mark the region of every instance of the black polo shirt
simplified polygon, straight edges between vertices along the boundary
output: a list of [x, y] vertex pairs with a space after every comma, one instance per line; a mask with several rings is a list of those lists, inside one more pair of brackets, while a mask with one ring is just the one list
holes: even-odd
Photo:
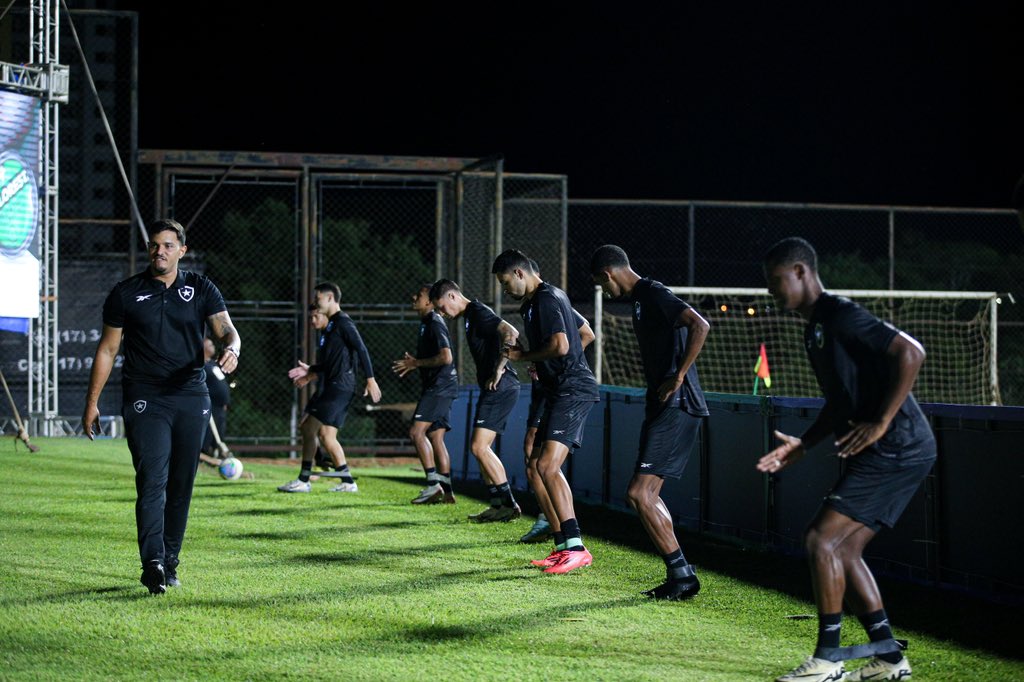
[[[526, 324], [528, 316], [532, 314], [530, 311], [533, 303], [531, 299], [525, 299], [521, 305], [519, 311], [523, 320], [524, 328]], [[578, 331], [586, 322], [586, 319], [576, 310], [572, 308], [572, 313], [575, 325]], [[544, 390], [538, 378], [532, 381], [532, 390], [535, 394]]]
[[[662, 283], [643, 277], [634, 286], [630, 299], [633, 303], [632, 324], [638, 343], [647, 386], [646, 401], [649, 408], [662, 404], [657, 395], [657, 389], [667, 378], [675, 376], [686, 354], [689, 328], [675, 326], [681, 313], [692, 307], [674, 295]], [[695, 362], [688, 370], [683, 385], [675, 397], [666, 402], [674, 405], [676, 398], [687, 412], [695, 416], [705, 416], [710, 415], [699, 381]]]
[[192, 272], [180, 270], [174, 283], [168, 287], [153, 277], [148, 270], [116, 284], [103, 305], [103, 324], [123, 330], [124, 365], [122, 371], [122, 382], [126, 386], [138, 383], [156, 385], [198, 393], [206, 393], [203, 344], [207, 318], [226, 310], [223, 298], [216, 286], [207, 277]]
[[570, 346], [567, 355], [535, 363], [540, 383], [551, 397], [572, 397], [577, 400], [592, 401], [599, 400], [597, 383], [586, 361], [578, 329], [576, 316], [566, 295], [562, 290], [543, 281], [530, 299], [531, 305], [525, 307], [524, 323], [530, 351], [541, 350], [555, 333], [565, 333]]
[[[463, 315], [468, 347], [476, 365], [478, 386], [485, 388], [493, 375], [501, 356], [501, 346], [502, 338], [498, 330], [501, 320], [492, 309], [478, 300], [473, 300], [467, 306]], [[518, 385], [518, 377], [514, 368], [508, 363], [497, 390], [504, 390]]]
[[[443, 348], [452, 349], [448, 329], [442, 317], [436, 311], [432, 311], [421, 319], [416, 352], [416, 359], [424, 359], [436, 357]], [[458, 381], [456, 367], [453, 362], [442, 366], [419, 368], [423, 395], [429, 394], [441, 397], [454, 397], [458, 395]]]
[[355, 391], [355, 366], [357, 358], [366, 378], [374, 378], [373, 369], [370, 357], [353, 320], [346, 314], [340, 311], [330, 317], [327, 325], [320, 335], [316, 364], [310, 366], [309, 371], [318, 374], [321, 390], [330, 383], [340, 390]]
[[[851, 300], [823, 292], [815, 303], [813, 313], [804, 330], [804, 341], [809, 359], [823, 394], [832, 411], [833, 429], [838, 437], [850, 431], [849, 422], [873, 421], [879, 418], [884, 396], [898, 378], [886, 352], [899, 331], [889, 323], [882, 321]], [[893, 420], [893, 427], [900, 419], [910, 419], [926, 426], [926, 420], [913, 395], [909, 394]], [[926, 427], [920, 433], [931, 433]]]

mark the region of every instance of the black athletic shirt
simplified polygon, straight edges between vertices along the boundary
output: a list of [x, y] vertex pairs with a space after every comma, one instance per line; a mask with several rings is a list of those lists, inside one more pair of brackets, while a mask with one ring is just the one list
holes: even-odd
[[[452, 349], [448, 329], [442, 317], [436, 311], [432, 311], [422, 318], [419, 333], [416, 352], [416, 359], [423, 359], [436, 357], [443, 348]], [[458, 395], [458, 378], [454, 362], [441, 366], [435, 367], [419, 368], [423, 394], [429, 394], [441, 397], [454, 397]]]
[[600, 400], [597, 383], [586, 361], [576, 321], [576, 316], [566, 295], [561, 289], [542, 282], [531, 297], [529, 306], [525, 307], [524, 323], [530, 351], [541, 350], [555, 333], [566, 333], [570, 349], [566, 355], [535, 363], [541, 385], [550, 397], [571, 397], [577, 400], [590, 401]]
[[[886, 354], [892, 341], [899, 331], [890, 324], [882, 321], [849, 299], [824, 292], [816, 301], [812, 315], [804, 331], [804, 340], [809, 359], [826, 400], [832, 411], [833, 429], [838, 437], [850, 431], [849, 423], [878, 419], [884, 396], [897, 377]], [[925, 426], [915, 432], [930, 434], [925, 418], [913, 395], [909, 393], [893, 421], [893, 427], [903, 418], [915, 421]]]
[[159, 385], [192, 393], [206, 394], [203, 343], [207, 318], [226, 310], [223, 298], [216, 286], [207, 277], [192, 272], [180, 270], [174, 283], [170, 287], [152, 277], [148, 269], [115, 285], [103, 305], [103, 322], [106, 326], [123, 329], [123, 360], [122, 385], [141, 384]]
[[[647, 385], [646, 401], [649, 408], [661, 405], [657, 395], [657, 389], [667, 378], [675, 376], [685, 356], [688, 340], [688, 327], [675, 327], [680, 314], [691, 306], [674, 295], [662, 283], [643, 277], [636, 283], [630, 295], [633, 305], [632, 324], [638, 343]], [[674, 404], [678, 400], [687, 412], [695, 416], [706, 416], [710, 415], [699, 381], [695, 362], [688, 370], [683, 385], [674, 398], [669, 399], [665, 404]]]
[[[519, 311], [525, 327], [527, 319], [532, 303], [532, 299], [525, 299], [521, 305]], [[572, 308], [572, 312], [577, 331], [588, 321], [577, 311]], [[534, 396], [539, 392], [543, 392], [543, 387], [539, 379], [533, 379], [531, 383]]]
[[311, 366], [308, 371], [318, 373], [321, 388], [331, 384], [335, 385], [338, 389], [355, 391], [355, 361], [357, 355], [362, 370], [366, 378], [374, 378], [373, 369], [370, 357], [352, 319], [346, 314], [340, 311], [330, 317], [327, 325], [320, 335], [316, 364]]
[[[470, 352], [476, 365], [478, 386], [486, 388], [501, 357], [501, 336], [498, 330], [501, 320], [492, 309], [478, 300], [473, 300], [467, 306], [463, 315], [466, 336]], [[504, 374], [497, 387], [499, 391], [511, 388], [519, 385], [517, 373], [511, 365], [507, 364]]]

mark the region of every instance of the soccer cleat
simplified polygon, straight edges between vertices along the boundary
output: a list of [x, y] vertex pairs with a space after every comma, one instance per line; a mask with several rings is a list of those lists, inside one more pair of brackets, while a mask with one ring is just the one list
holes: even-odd
[[790, 672], [776, 678], [776, 682], [837, 682], [845, 678], [845, 671], [842, 661], [834, 662], [809, 656], [804, 662]]
[[579, 568], [591, 565], [593, 561], [591, 553], [586, 549], [576, 551], [566, 550], [555, 564], [544, 569], [544, 573], [555, 574], [564, 574]]
[[519, 518], [521, 515], [521, 510], [517, 503], [512, 507], [501, 506], [497, 507], [489, 507], [479, 513], [467, 516], [469, 519], [477, 523], [506, 522]]
[[331, 488], [329, 488], [329, 492], [338, 492], [353, 493], [358, 492], [358, 485], [354, 483], [343, 482]]
[[676, 601], [689, 599], [698, 594], [700, 587], [700, 581], [694, 576], [684, 580], [668, 580], [664, 583], [650, 590], [643, 592], [643, 595], [653, 599], [659, 600]]
[[548, 556], [540, 560], [532, 560], [531, 564], [535, 566], [545, 568], [553, 566], [560, 561], [562, 554], [569, 550], [562, 550], [554, 549]]
[[440, 485], [435, 483], [427, 486], [421, 490], [417, 497], [412, 500], [411, 504], [419, 505], [428, 504], [436, 504], [442, 502], [444, 496], [444, 492]]
[[175, 588], [180, 587], [181, 583], [177, 576], [176, 569], [179, 565], [179, 561], [176, 556], [171, 555], [165, 558], [165, 585], [170, 588]]
[[537, 543], [542, 542], [552, 536], [553, 532], [550, 524], [545, 517], [541, 514], [528, 532], [521, 537], [519, 542], [524, 543]]
[[869, 662], [862, 667], [855, 671], [848, 673], [846, 679], [860, 681], [907, 680], [911, 679], [911, 667], [905, 656], [895, 663], [889, 663], [876, 656]]
[[161, 594], [165, 593], [166, 589], [165, 568], [160, 560], [149, 560], [143, 566], [143, 571], [139, 581], [147, 588], [151, 594]]
[[445, 493], [441, 502], [443, 504], [457, 504], [456, 499], [453, 493]]
[[311, 485], [308, 481], [304, 482], [298, 479], [296, 479], [278, 487], [278, 491], [290, 493], [307, 493], [311, 491]]

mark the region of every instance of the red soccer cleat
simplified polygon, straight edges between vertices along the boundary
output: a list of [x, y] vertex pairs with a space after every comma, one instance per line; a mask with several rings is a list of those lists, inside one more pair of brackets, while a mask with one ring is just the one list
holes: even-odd
[[581, 551], [570, 551], [566, 550], [555, 564], [545, 569], [543, 572], [553, 574], [562, 574], [567, 573], [578, 568], [591, 565], [593, 561], [593, 557], [589, 551], [585, 549]]
[[553, 566], [560, 561], [562, 554], [566, 553], [569, 550], [562, 550], [554, 549], [546, 558], [539, 560], [532, 560], [531, 564], [538, 567], [547, 568]]

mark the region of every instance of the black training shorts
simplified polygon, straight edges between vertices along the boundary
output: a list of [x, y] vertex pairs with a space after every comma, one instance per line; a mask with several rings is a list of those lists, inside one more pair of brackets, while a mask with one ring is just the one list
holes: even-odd
[[668, 406], [650, 412], [643, 424], [635, 473], [655, 475], [665, 478], [677, 479], [681, 477], [694, 446], [702, 418], [691, 415], [678, 407]]

